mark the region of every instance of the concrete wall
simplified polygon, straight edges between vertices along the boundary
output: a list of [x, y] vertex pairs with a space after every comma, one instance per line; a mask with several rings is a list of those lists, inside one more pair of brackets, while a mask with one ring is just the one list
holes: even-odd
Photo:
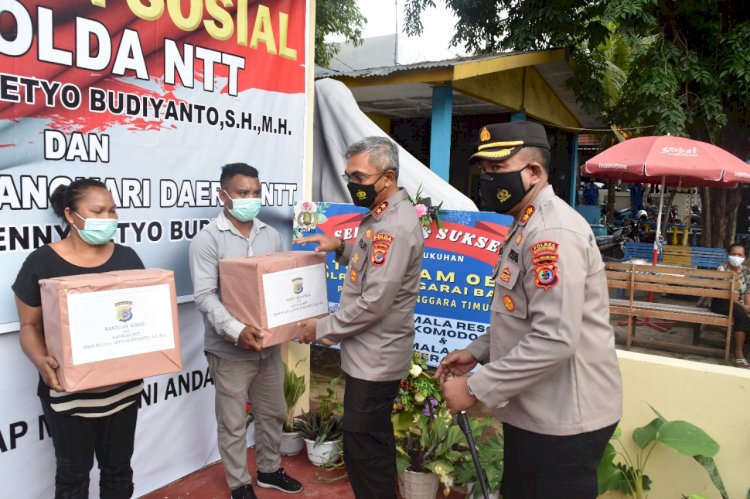
[[[631, 438], [633, 430], [648, 423], [655, 417], [648, 404], [652, 404], [667, 420], [685, 420], [698, 426], [718, 442], [721, 448], [715, 459], [730, 498], [747, 498], [750, 487], [750, 370], [729, 367], [624, 351], [618, 351], [624, 386], [624, 414], [620, 425], [623, 432], [623, 439], [632, 458], [637, 448]], [[649, 498], [677, 498], [700, 493], [710, 499], [720, 499], [720, 495], [701, 466], [690, 457], [683, 456], [668, 448], [658, 447], [652, 453], [645, 471], [654, 481]], [[607, 498], [621, 497], [618, 494], [606, 494]]]

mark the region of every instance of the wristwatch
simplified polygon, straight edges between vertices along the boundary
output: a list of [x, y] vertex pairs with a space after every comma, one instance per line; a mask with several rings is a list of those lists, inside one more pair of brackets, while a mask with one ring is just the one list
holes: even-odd
[[345, 246], [345, 242], [343, 238], [339, 236], [335, 237], [339, 240], [339, 246], [335, 251], [336, 256], [341, 256], [343, 252]]

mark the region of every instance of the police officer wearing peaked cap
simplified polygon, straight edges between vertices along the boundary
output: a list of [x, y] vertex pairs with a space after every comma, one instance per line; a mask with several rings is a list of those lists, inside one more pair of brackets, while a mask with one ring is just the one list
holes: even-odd
[[[608, 289], [602, 259], [589, 226], [581, 216], [554, 193], [548, 182], [550, 151], [544, 126], [527, 121], [488, 125], [480, 130], [480, 143], [468, 162], [479, 165], [481, 209], [512, 215], [515, 221], [502, 246], [493, 275], [495, 286], [491, 304], [491, 328], [464, 349], [447, 354], [437, 371], [443, 394], [452, 413], [459, 412], [481, 401], [503, 422], [505, 445], [505, 469], [501, 495], [507, 499], [595, 498], [597, 494], [596, 469], [606, 445], [621, 416], [621, 379], [614, 346], [614, 333], [609, 321]], [[474, 376], [464, 376], [479, 363], [484, 364]]]

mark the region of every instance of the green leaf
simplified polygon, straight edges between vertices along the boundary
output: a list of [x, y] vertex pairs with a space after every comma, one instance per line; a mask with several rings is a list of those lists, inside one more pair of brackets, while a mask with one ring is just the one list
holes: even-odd
[[[712, 457], [694, 456], [694, 458], [708, 473], [713, 483], [722, 496], [722, 499], [729, 499], [729, 496], [727, 492], [715, 463]], [[750, 490], [749, 492], [749, 498], [750, 496]]]
[[614, 490], [618, 490], [620, 481], [624, 479], [622, 472], [618, 467], [613, 464], [613, 460], [617, 453], [614, 447], [608, 443], [606, 447], [602, 458], [597, 469], [598, 494], [602, 494], [608, 491]]
[[713, 457], [719, 452], [719, 444], [701, 429], [691, 423], [684, 421], [670, 421], [663, 424], [658, 430], [656, 437], [657, 442], [667, 446], [684, 455]]
[[656, 439], [657, 432], [664, 423], [664, 419], [656, 418], [647, 425], [635, 429], [632, 436], [633, 440], [638, 446], [640, 449], [644, 449], [648, 445]]

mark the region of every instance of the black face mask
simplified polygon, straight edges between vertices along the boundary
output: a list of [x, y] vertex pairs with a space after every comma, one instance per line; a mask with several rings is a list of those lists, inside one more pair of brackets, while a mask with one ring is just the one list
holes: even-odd
[[379, 191], [376, 191], [374, 185], [384, 176], [387, 171], [384, 171], [373, 184], [360, 184], [352, 182], [347, 182], [347, 188], [349, 191], [353, 202], [356, 206], [370, 208], [374, 203]]
[[493, 211], [503, 214], [513, 209], [522, 199], [529, 190], [524, 188], [521, 172], [530, 166], [527, 165], [519, 171], [497, 173], [485, 172], [479, 175], [479, 190], [480, 208], [485, 211]]

